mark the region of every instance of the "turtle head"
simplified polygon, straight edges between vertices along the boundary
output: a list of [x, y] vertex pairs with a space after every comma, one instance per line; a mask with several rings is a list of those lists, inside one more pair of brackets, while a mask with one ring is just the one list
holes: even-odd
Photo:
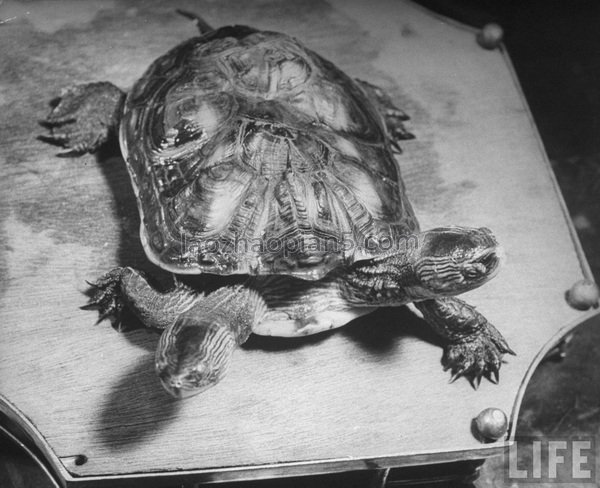
[[478, 287], [494, 277], [498, 272], [502, 259], [502, 252], [495, 238], [489, 229], [485, 228], [446, 227], [433, 229], [422, 233], [419, 240], [419, 246], [414, 256], [413, 267], [418, 284], [426, 296], [450, 296], [459, 294]]
[[236, 346], [236, 341], [229, 329], [215, 322], [191, 320], [184, 316], [178, 319], [173, 325], [165, 330], [160, 339], [156, 355], [156, 371], [165, 390], [174, 397], [179, 399], [189, 397], [204, 391], [217, 383], [227, 371], [233, 351]]

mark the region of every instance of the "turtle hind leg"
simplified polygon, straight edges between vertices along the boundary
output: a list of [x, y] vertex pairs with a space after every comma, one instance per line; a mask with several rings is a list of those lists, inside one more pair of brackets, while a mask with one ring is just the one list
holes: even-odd
[[120, 121], [125, 99], [125, 93], [108, 81], [77, 85], [64, 90], [58, 98], [58, 102], [41, 124], [49, 128], [50, 134], [41, 137], [45, 140], [57, 144], [65, 148], [61, 155], [90, 153], [95, 151], [115, 135]]
[[442, 361], [445, 370], [450, 370], [452, 374], [452, 381], [461, 376], [467, 377], [476, 389], [484, 376], [494, 383], [498, 381], [503, 354], [515, 354], [497, 329], [481, 314], [472, 306], [457, 298], [448, 297], [415, 302], [415, 306], [422, 312], [426, 321], [431, 325], [433, 329], [447, 341]]
[[397, 107], [387, 93], [382, 89], [372, 84], [362, 80], [356, 79], [356, 81], [364, 91], [383, 117], [386, 125], [387, 130], [394, 148], [397, 153], [401, 153], [400, 141], [413, 139], [416, 137], [406, 129], [403, 123], [409, 119], [407, 114]]

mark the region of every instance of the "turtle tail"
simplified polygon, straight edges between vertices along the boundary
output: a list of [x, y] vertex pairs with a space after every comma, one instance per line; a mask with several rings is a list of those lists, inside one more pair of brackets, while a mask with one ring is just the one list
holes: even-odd
[[216, 30], [206, 22], [206, 21], [196, 14], [185, 10], [180, 9], [176, 9], [176, 12], [185, 17], [195, 22], [200, 34], [204, 35], [205, 34]]

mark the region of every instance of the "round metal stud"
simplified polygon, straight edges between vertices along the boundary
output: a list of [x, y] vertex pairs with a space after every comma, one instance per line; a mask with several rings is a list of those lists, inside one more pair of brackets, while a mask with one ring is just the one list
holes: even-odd
[[568, 304], [572, 307], [578, 310], [587, 310], [592, 307], [597, 308], [600, 297], [600, 293], [597, 285], [592, 280], [584, 279], [576, 282], [566, 293], [566, 299]]
[[502, 41], [504, 33], [502, 27], [495, 23], [489, 23], [484, 26], [477, 35], [477, 41], [481, 47], [490, 50], [496, 49]]
[[482, 410], [475, 419], [475, 425], [477, 432], [483, 439], [490, 440], [497, 440], [503, 437], [506, 433], [508, 429], [508, 419], [505, 413], [501, 410], [497, 408], [487, 408]]

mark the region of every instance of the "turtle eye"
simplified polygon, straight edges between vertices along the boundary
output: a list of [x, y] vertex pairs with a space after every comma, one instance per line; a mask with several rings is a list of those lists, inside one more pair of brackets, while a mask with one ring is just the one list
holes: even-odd
[[191, 385], [195, 387], [199, 386], [202, 378], [201, 375], [194, 371], [193, 371], [189, 373], [188, 373], [185, 378], [185, 382], [189, 385]]
[[234, 164], [231, 162], [225, 162], [220, 164], [209, 167], [207, 171], [210, 178], [216, 181], [222, 181], [228, 178], [232, 172], [234, 168]]
[[203, 363], [198, 363], [192, 370], [189, 375], [194, 378], [200, 379], [208, 373], [210, 368], [209, 368]]
[[483, 256], [479, 261], [480, 264], [484, 266], [487, 270], [489, 270], [495, 267], [498, 263], [498, 259], [495, 253], [491, 252]]

